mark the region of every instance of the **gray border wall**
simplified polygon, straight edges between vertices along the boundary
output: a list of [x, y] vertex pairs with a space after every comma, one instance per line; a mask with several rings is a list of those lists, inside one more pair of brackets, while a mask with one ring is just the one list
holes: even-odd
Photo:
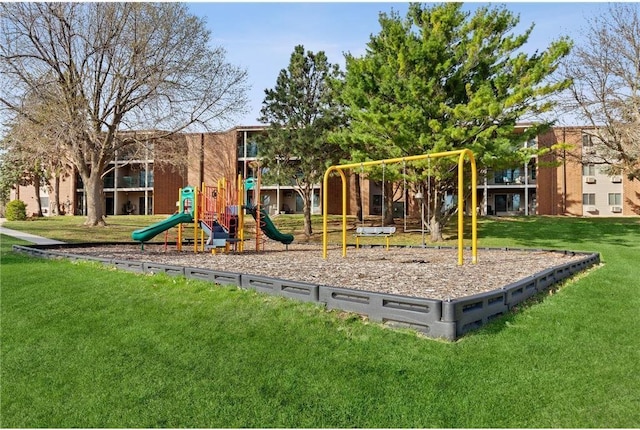
[[[239, 287], [273, 295], [324, 305], [328, 309], [338, 309], [367, 316], [370, 320], [390, 326], [414, 329], [430, 337], [453, 341], [466, 334], [505, 314], [516, 305], [579, 272], [600, 263], [600, 254], [550, 250], [545, 251], [584, 256], [579, 260], [553, 267], [492, 291], [453, 300], [443, 300], [412, 297], [358, 290], [334, 286], [318, 285], [255, 275], [145, 262], [111, 259], [57, 251], [62, 247], [69, 248], [99, 245], [89, 244], [59, 245], [14, 245], [12, 250], [41, 258], [62, 258], [97, 262], [131, 272], [156, 274], [161, 273]], [[521, 251], [541, 251], [537, 250], [517, 249]]]

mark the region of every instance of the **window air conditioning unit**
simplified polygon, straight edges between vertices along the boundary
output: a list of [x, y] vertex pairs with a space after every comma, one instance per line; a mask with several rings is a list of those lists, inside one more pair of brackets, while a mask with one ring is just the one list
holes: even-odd
[[622, 207], [620, 206], [611, 206], [610, 209], [612, 213], [621, 213], [622, 211]]
[[590, 176], [585, 178], [585, 182], [588, 184], [595, 184], [596, 182], [596, 178], [591, 176]]
[[593, 213], [597, 212], [597, 208], [594, 206], [588, 206], [586, 210], [587, 210], [587, 212]]
[[621, 183], [622, 181], [622, 177], [620, 176], [612, 176], [611, 178], [611, 182], [614, 183]]

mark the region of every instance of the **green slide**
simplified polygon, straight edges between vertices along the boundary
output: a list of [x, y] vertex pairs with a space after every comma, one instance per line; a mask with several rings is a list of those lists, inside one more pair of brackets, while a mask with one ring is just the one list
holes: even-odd
[[132, 233], [132, 239], [136, 241], [143, 242], [148, 241], [160, 233], [180, 223], [192, 223], [193, 219], [191, 215], [187, 213], [177, 213], [164, 220], [151, 225], [151, 226], [137, 230]]
[[[277, 229], [268, 215], [262, 208], [260, 211], [260, 216], [261, 228], [265, 235], [271, 239], [282, 243], [287, 245], [293, 242], [294, 236], [290, 234], [286, 234], [282, 233]], [[247, 205], [246, 209], [253, 217], [255, 220], [257, 217], [256, 211], [255, 207], [248, 207]]]

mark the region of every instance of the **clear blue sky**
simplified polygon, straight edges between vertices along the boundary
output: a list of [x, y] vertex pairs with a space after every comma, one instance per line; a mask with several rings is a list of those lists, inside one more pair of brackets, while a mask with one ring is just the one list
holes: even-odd
[[[324, 50], [330, 62], [344, 67], [343, 53], [348, 52], [357, 56], [364, 54], [370, 35], [378, 33], [380, 29], [378, 18], [379, 12], [397, 11], [404, 17], [409, 3], [358, 2], [350, 3], [333, 2], [321, 3], [196, 3], [187, 4], [193, 14], [205, 18], [211, 32], [213, 44], [226, 48], [228, 61], [247, 70], [251, 87], [249, 112], [236, 120], [236, 125], [256, 125], [266, 88], [274, 88], [278, 73], [287, 66], [294, 46], [301, 44], [307, 49], [315, 52]], [[529, 52], [546, 49], [550, 42], [564, 35], [571, 37], [576, 43], [580, 43], [580, 35], [587, 25], [587, 18], [606, 12], [606, 3], [529, 3], [510, 2], [491, 4], [502, 5], [520, 17], [519, 34], [531, 24], [536, 24], [525, 50]], [[466, 3], [465, 9], [471, 11], [488, 3]]]

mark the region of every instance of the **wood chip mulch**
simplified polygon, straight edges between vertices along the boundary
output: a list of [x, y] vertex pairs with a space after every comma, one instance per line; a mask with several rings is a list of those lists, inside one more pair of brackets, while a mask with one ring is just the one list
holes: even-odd
[[464, 265], [457, 266], [457, 249], [411, 248], [392, 247], [388, 250], [382, 247], [353, 249], [348, 247], [347, 256], [343, 259], [340, 246], [330, 246], [327, 260], [323, 260], [321, 247], [317, 245], [293, 244], [286, 247], [280, 243], [268, 242], [263, 251], [256, 253], [254, 242], [246, 242], [244, 253], [193, 253], [193, 246], [186, 246], [179, 253], [174, 245], [166, 247], [160, 244], [146, 244], [143, 251], [139, 244], [60, 249], [65, 252], [118, 259], [153, 262], [164, 264], [203, 268], [221, 271], [250, 274], [337, 287], [341, 287], [408, 296], [443, 300], [460, 298], [497, 289], [546, 269], [583, 258], [585, 256], [561, 252], [510, 250], [478, 250], [478, 264], [471, 264], [471, 251], [465, 250]]

